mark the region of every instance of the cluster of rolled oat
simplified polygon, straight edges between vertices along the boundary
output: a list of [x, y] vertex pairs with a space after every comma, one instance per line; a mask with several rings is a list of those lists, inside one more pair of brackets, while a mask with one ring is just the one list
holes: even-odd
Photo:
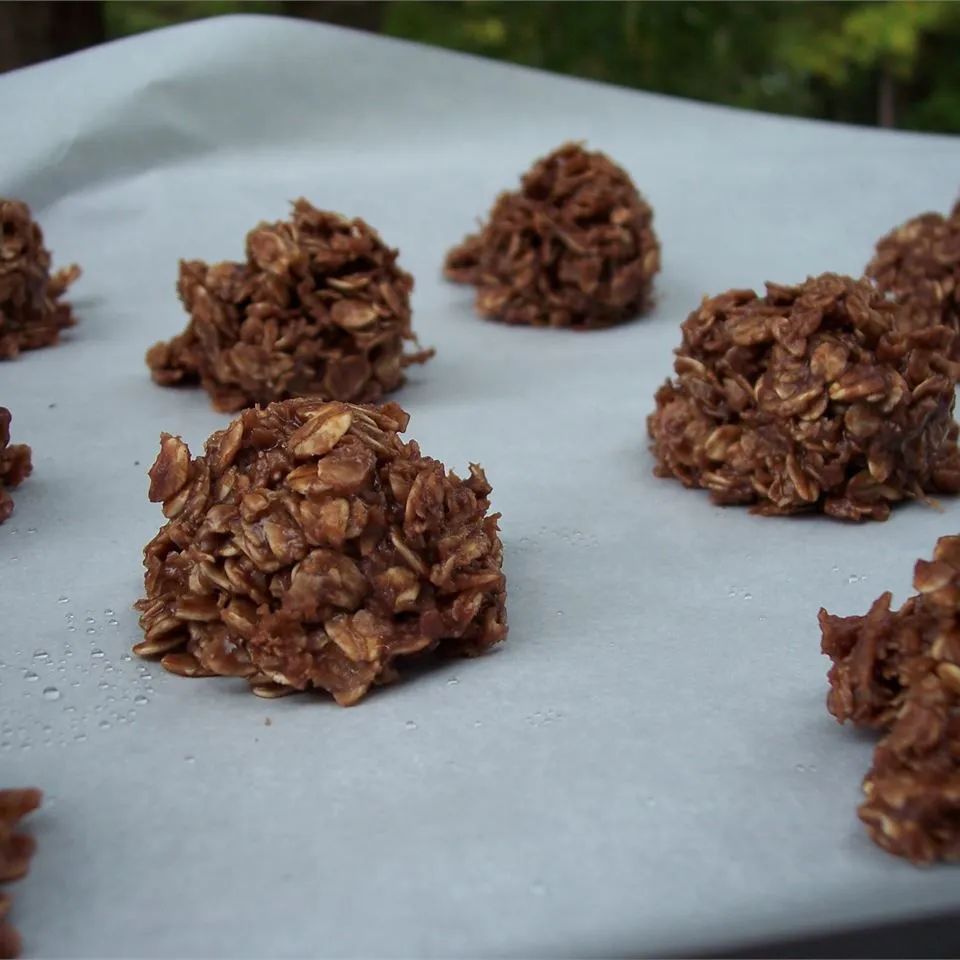
[[[20, 820], [40, 805], [42, 796], [37, 789], [0, 789], [0, 885], [22, 879], [28, 871], [35, 848], [35, 843], [32, 837], [15, 831]], [[10, 960], [20, 955], [21, 941], [16, 929], [6, 920], [12, 901], [8, 894], [0, 890], [0, 960]]]
[[14, 503], [7, 490], [17, 487], [32, 472], [31, 448], [25, 444], [10, 444], [10, 424], [12, 419], [9, 409], [0, 406], [0, 523], [4, 522], [13, 513]]
[[48, 346], [57, 342], [61, 330], [74, 325], [75, 321], [69, 304], [61, 300], [62, 294], [80, 274], [80, 269], [75, 265], [50, 275], [51, 256], [44, 244], [40, 227], [32, 218], [28, 206], [22, 202], [0, 198], [0, 360], [15, 358], [21, 351]]
[[[180, 438], [165, 433], [150, 475], [150, 496], [168, 520], [144, 550], [145, 595], [137, 604], [145, 638], [133, 649], [182, 677], [241, 676], [264, 698], [317, 688], [347, 706], [428, 653], [478, 655], [506, 637], [505, 586], [497, 514], [490, 514], [490, 486], [478, 465], [464, 481], [400, 437], [409, 417], [397, 404], [371, 405], [402, 384], [406, 366], [427, 360], [433, 351], [404, 352], [413, 337], [410, 303], [413, 280], [370, 225], [315, 208], [301, 198], [287, 221], [260, 224], [247, 235], [244, 262], [181, 262], [177, 292], [190, 318], [185, 331], [146, 353], [153, 379], [163, 386], [200, 383], [219, 411], [243, 412], [194, 458]], [[706, 300], [684, 321], [672, 379], [660, 388], [648, 425], [658, 474], [707, 491], [718, 504], [745, 504], [768, 516], [817, 510], [839, 520], [886, 519], [898, 501], [960, 491], [960, 452], [953, 410], [960, 355], [960, 203], [950, 217], [920, 216], [882, 239], [862, 281], [827, 273], [793, 286], [767, 284], [765, 295], [737, 289]], [[878, 844], [918, 862], [960, 858], [960, 536], [941, 539], [933, 562], [916, 565], [916, 596], [895, 612], [886, 593], [864, 618], [821, 615], [824, 651], [832, 657], [830, 710], [839, 720], [883, 730], [859, 812]], [[649, 310], [661, 256], [650, 207], [626, 173], [604, 155], [568, 143], [534, 164], [515, 191], [501, 194], [480, 230], [448, 253], [446, 277], [476, 286], [476, 311], [507, 323], [587, 329], [614, 325]], [[0, 360], [53, 342], [74, 317], [60, 297], [79, 269], [50, 274], [50, 256], [25, 204], [0, 199]], [[0, 882], [23, 874], [33, 847], [12, 826], [40, 801], [35, 791], [0, 791]], [[13, 511], [7, 491], [30, 473], [30, 449], [9, 444], [10, 413], [0, 407], [0, 523]], [[16, 953], [20, 941], [2, 919], [9, 903], [0, 895], [0, 957]]]
[[488, 514], [490, 485], [476, 465], [464, 481], [397, 435], [406, 428], [408, 415], [394, 403], [378, 407], [299, 398], [246, 410], [229, 427], [210, 436], [203, 456], [194, 458], [181, 440], [165, 434], [151, 476], [150, 500], [161, 503], [168, 522], [145, 549], [145, 596], [138, 604], [145, 638], [134, 650], [142, 656], [162, 656], [162, 666], [183, 676], [245, 676], [255, 693], [268, 697], [316, 687], [328, 691], [343, 705], [357, 702], [373, 684], [394, 680], [399, 662], [430, 651], [472, 655], [483, 651], [506, 636], [505, 589], [496, 514]]
[[363, 221], [318, 210], [302, 198], [294, 203], [291, 220], [257, 226], [246, 237], [246, 262], [209, 265], [201, 261], [181, 262], [178, 293], [191, 319], [185, 331], [168, 342], [155, 344], [146, 355], [154, 380], [163, 386], [199, 382], [209, 393], [216, 409], [230, 413], [248, 406], [296, 396], [315, 395], [346, 401], [373, 401], [404, 383], [404, 367], [427, 360], [432, 351], [405, 354], [404, 343], [413, 340], [409, 299], [414, 280], [396, 264], [397, 251], [386, 246], [375, 231]]
[[958, 428], [953, 418], [956, 369], [946, 358], [956, 335], [942, 324], [907, 330], [899, 323], [900, 309], [866, 282], [826, 273], [796, 286], [769, 284], [763, 297], [749, 290], [733, 290], [705, 301], [682, 324], [683, 339], [675, 363], [676, 378], [660, 388], [648, 426], [660, 476], [675, 477], [687, 486], [706, 488], [718, 504], [752, 504], [755, 513], [786, 514], [814, 510], [843, 520], [887, 519], [892, 504], [930, 492], [956, 493], [960, 488], [960, 454], [957, 447]]
[[[767, 284], [765, 296], [737, 289], [706, 300], [682, 323], [682, 344], [676, 352], [675, 377], [660, 388], [648, 425], [658, 474], [708, 491], [717, 504], [750, 504], [754, 512], [771, 515], [818, 511], [840, 520], [887, 519], [893, 505], [906, 499], [960, 491], [959, 429], [953, 415], [960, 349], [960, 203], [948, 218], [931, 213], [912, 220], [881, 240], [863, 281], [828, 273], [794, 286]], [[941, 539], [933, 564], [918, 563], [915, 584], [920, 594], [892, 613], [889, 593], [879, 598], [865, 617], [838, 618], [821, 611], [823, 650], [833, 658], [829, 709], [838, 719], [886, 731], [864, 785], [866, 799], [859, 812], [877, 843], [916, 862], [960, 858], [960, 645], [960, 536]]]
[[[896, 228], [877, 243], [875, 256], [866, 268], [866, 274], [873, 279], [881, 290], [890, 294], [904, 306], [905, 322], [916, 328], [942, 324], [955, 331], [960, 330], [960, 200], [947, 217], [937, 213], [923, 214]], [[954, 358], [960, 356], [960, 339], [954, 342]]]
[[660, 248], [652, 226], [653, 212], [625, 172], [602, 153], [587, 151], [577, 144], [567, 144], [537, 162], [522, 179], [521, 190], [501, 194], [482, 228], [448, 253], [445, 272], [448, 278], [477, 286], [476, 308], [480, 314], [516, 324], [587, 328], [611, 326], [644, 312], [651, 306], [653, 279], [660, 266]]
[[932, 562], [918, 561], [914, 577], [915, 594], [897, 611], [891, 611], [889, 592], [878, 598], [865, 616], [840, 618], [821, 610], [822, 650], [832, 658], [828, 707], [837, 720], [883, 731], [884, 736], [876, 747], [873, 764], [864, 781], [865, 799], [858, 812], [874, 840], [889, 851], [917, 862], [960, 859], [960, 535], [939, 539]]

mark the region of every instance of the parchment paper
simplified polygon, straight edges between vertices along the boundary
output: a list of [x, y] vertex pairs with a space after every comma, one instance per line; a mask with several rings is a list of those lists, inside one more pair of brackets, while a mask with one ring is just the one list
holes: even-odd
[[[581, 82], [319, 26], [242, 16], [162, 31], [0, 78], [0, 193], [30, 202], [59, 265], [80, 261], [85, 274], [72, 292], [80, 323], [61, 345], [0, 366], [0, 400], [14, 411], [14, 440], [34, 445], [36, 474], [15, 494], [16, 514], [0, 531], [0, 776], [4, 785], [40, 785], [49, 799], [32, 826], [40, 847], [30, 878], [16, 888], [15, 917], [32, 956], [179, 957], [586, 954], [684, 952], [960, 906], [957, 869], [916, 870], [873, 847], [854, 815], [872, 741], [836, 725], [824, 709], [826, 660], [819, 655], [818, 607], [855, 614], [885, 588], [907, 597], [913, 563], [958, 526], [958, 503], [902, 508], [887, 523], [850, 527], [819, 519], [759, 519], [652, 476], [643, 423], [679, 339], [678, 324], [705, 293], [830, 270], [860, 273], [878, 236], [915, 212], [949, 207], [957, 187], [960, 141], [765, 117]], [[415, 677], [347, 711], [320, 697], [261, 702], [234, 681], [182, 681], [127, 656], [138, 632], [130, 605], [140, 595], [142, 547], [163, 520], [146, 498], [146, 476], [162, 429], [182, 434], [194, 448], [225, 422], [201, 391], [169, 391], [150, 384], [143, 350], [185, 324], [174, 290], [178, 257], [240, 258], [245, 232], [260, 219], [280, 219], [298, 195], [374, 223], [416, 277], [415, 328], [439, 353], [398, 396], [425, 451], [461, 470], [471, 458], [486, 466], [503, 519], [511, 634], [498, 653]], [[441, 281], [442, 255], [535, 158], [569, 138], [583, 138], [624, 165], [653, 204], [665, 258], [653, 316], [615, 330], [589, 334], [507, 328], [473, 316], [471, 291]]]

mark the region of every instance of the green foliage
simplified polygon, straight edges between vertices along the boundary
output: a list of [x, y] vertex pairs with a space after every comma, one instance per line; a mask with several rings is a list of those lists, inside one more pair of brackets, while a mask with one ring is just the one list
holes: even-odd
[[960, 9], [952, 3], [934, 2], [912, 2], [890, 3], [863, 3], [843, 13], [838, 19], [837, 28], [826, 31], [804, 30], [802, 24], [785, 37], [780, 50], [795, 69], [808, 71], [838, 85], [848, 80], [851, 70], [885, 68], [902, 78], [909, 78], [916, 68], [924, 37], [935, 31], [957, 25]]
[[[904, 127], [960, 133], [960, 3], [953, 0], [757, 3], [734, 0], [670, 2], [593, 0], [386, 0], [383, 27], [384, 33], [489, 57], [638, 88], [753, 109], [869, 124], [885, 119]], [[114, 0], [103, 5], [110, 35], [120, 36], [176, 22], [230, 12], [291, 12], [291, 4], [267, 1], [239, 3], [226, 0]]]
[[901, 126], [960, 132], [960, 2], [785, 3], [711, 2], [535, 2], [394, 0], [389, 7], [385, 29], [391, 34], [523, 64], [666, 93], [749, 108], [864, 123], [877, 123], [880, 78], [895, 79]]
[[842, 59], [862, 67], [868, 67], [883, 63], [890, 65], [900, 75], [909, 76], [915, 64], [923, 34], [941, 26], [951, 14], [948, 4], [932, 3], [907, 3], [888, 5], [879, 3], [867, 4], [848, 15], [843, 22], [840, 35], [843, 45], [839, 53]]
[[231, 13], [282, 13], [282, 3], [269, 0], [249, 0], [245, 2], [231, 2], [227, 0], [108, 0], [102, 4], [106, 34], [113, 39], [180, 23]]

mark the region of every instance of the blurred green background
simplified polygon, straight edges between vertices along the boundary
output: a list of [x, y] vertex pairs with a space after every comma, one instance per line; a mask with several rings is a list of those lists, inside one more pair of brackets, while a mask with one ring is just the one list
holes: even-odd
[[[876, 2], [652, 2], [648, 0], [505, 2], [498, 0], [385, 0], [349, 2], [247, 2], [114, 0], [82, 6], [98, 8], [102, 38], [113, 38], [202, 17], [234, 12], [263, 12], [332, 22], [554, 71], [654, 91], [747, 108], [872, 125], [960, 134], [960, 3], [947, 0]], [[36, 7], [35, 3], [2, 6]]]

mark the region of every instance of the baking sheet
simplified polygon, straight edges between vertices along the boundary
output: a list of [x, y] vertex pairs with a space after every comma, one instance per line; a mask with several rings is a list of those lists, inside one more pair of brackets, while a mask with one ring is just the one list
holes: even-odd
[[[40, 785], [49, 799], [32, 823], [40, 848], [30, 878], [16, 888], [15, 916], [32, 956], [177, 957], [678, 953], [960, 906], [956, 869], [916, 870], [873, 847], [853, 814], [872, 744], [828, 717], [816, 609], [858, 613], [884, 588], [906, 598], [914, 560], [958, 527], [959, 503], [901, 508], [889, 523], [848, 528], [822, 519], [759, 519], [652, 476], [643, 423], [679, 338], [678, 324], [704, 293], [829, 270], [860, 272], [878, 235], [919, 210], [947, 208], [957, 187], [960, 141], [772, 118], [575, 81], [325, 27], [243, 16], [173, 28], [0, 78], [0, 192], [32, 203], [59, 266], [77, 260], [85, 273], [71, 293], [81, 321], [61, 345], [0, 366], [0, 400], [14, 411], [14, 440], [32, 443], [36, 467], [0, 537], [0, 776], [4, 785]], [[174, 291], [178, 257], [238, 258], [249, 226], [286, 215], [286, 202], [300, 195], [375, 224], [415, 276], [415, 329], [439, 353], [397, 397], [413, 414], [409, 434], [452, 468], [483, 462], [503, 518], [511, 635], [495, 654], [412, 678], [346, 711], [315, 697], [261, 702], [234, 681], [184, 681], [129, 657], [141, 580], [140, 549], [163, 519], [145, 492], [160, 430], [181, 433], [194, 449], [228, 419], [211, 411], [205, 393], [153, 387], [142, 360], [145, 347], [184, 325]], [[474, 318], [470, 290], [440, 280], [442, 256], [534, 158], [569, 138], [583, 138], [624, 165], [653, 203], [665, 259], [651, 318], [599, 334], [513, 329]]]

